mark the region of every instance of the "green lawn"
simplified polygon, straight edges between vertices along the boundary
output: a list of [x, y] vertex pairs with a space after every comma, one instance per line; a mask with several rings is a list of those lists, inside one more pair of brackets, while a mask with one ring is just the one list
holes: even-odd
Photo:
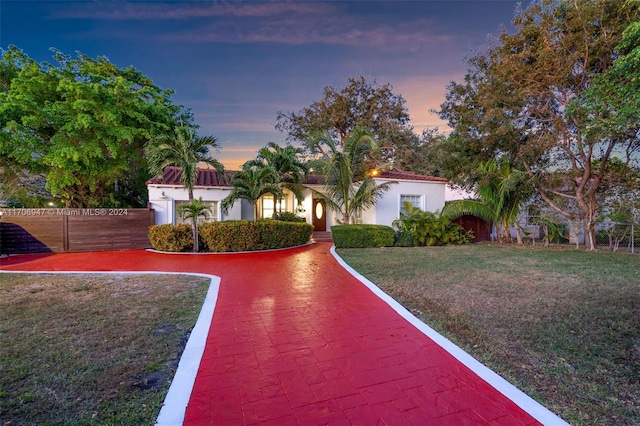
[[201, 277], [165, 275], [96, 275], [0, 274], [0, 425], [152, 425], [157, 417], [187, 337], [199, 314], [209, 283]]
[[341, 249], [337, 252], [351, 265], [414, 313], [418, 317], [547, 407], [574, 425], [593, 425], [597, 424], [640, 425], [640, 256], [603, 252], [593, 253], [567, 249], [488, 245], [467, 245], [440, 247], [357, 249]]

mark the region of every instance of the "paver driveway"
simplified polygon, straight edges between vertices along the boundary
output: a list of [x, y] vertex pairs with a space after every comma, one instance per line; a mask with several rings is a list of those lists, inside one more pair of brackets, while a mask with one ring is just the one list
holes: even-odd
[[40, 271], [162, 271], [205, 273], [220, 276], [221, 283], [204, 350], [184, 415], [183, 425], [239, 425], [262, 424], [285, 425], [371, 425], [386, 424], [409, 425], [509, 425], [564, 424], [562, 420], [517, 391], [507, 397], [417, 328], [341, 266], [330, 253], [330, 243], [320, 243], [304, 247], [264, 253], [187, 255], [131, 251], [62, 254], [45, 256], [22, 256], [0, 259], [2, 269]]

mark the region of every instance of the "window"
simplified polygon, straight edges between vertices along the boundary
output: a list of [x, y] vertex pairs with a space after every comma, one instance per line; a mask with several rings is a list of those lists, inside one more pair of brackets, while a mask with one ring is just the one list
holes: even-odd
[[282, 198], [277, 204], [275, 201], [275, 197], [271, 194], [267, 194], [262, 197], [262, 213], [261, 218], [273, 218], [274, 212], [274, 206], [278, 212], [283, 211], [287, 211], [286, 206], [286, 198]]
[[[218, 221], [218, 201], [205, 201], [205, 205], [210, 209], [207, 213], [207, 217], [198, 217], [198, 223], [207, 222], [211, 222]], [[191, 224], [190, 220], [185, 220], [180, 217], [179, 208], [181, 205], [188, 204], [190, 201], [179, 201], [175, 200], [175, 220], [176, 224]]]
[[422, 198], [424, 198], [420, 195], [404, 195], [404, 194], [400, 196], [400, 204], [399, 209], [400, 215], [407, 213], [404, 206], [406, 202], [410, 203], [415, 208], [423, 209]]

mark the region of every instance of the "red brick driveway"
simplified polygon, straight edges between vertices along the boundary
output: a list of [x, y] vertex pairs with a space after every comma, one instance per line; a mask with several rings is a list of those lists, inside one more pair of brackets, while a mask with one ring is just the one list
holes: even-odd
[[[327, 242], [299, 248], [262, 253], [185, 255], [130, 251], [21, 256], [0, 259], [0, 269], [32, 271], [167, 271], [211, 274], [221, 278], [219, 293], [207, 302], [213, 310], [213, 318], [206, 316], [200, 351], [182, 363], [167, 400], [159, 420], [160, 424], [209, 425], [392, 425], [525, 425], [566, 423], [501, 379], [445, 340], [411, 318], [407, 312], [392, 306], [371, 290], [336, 261]], [[180, 369], [192, 369], [196, 381], [179, 379]]]

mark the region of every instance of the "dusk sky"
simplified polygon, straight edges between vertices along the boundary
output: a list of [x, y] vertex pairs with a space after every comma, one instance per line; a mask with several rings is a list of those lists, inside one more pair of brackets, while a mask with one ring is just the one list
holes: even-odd
[[108, 1], [0, 0], [0, 48], [15, 45], [37, 61], [54, 62], [49, 48], [54, 47], [69, 55], [79, 51], [91, 57], [105, 56], [119, 67], [135, 66], [163, 89], [174, 89], [173, 102], [192, 109], [201, 134], [218, 137], [222, 149], [215, 156], [231, 170], [256, 156], [258, 149], [271, 141], [284, 145], [286, 135], [275, 130], [277, 111], [297, 111], [322, 98], [322, 88], [328, 85], [341, 90], [349, 77], [361, 74], [371, 81], [392, 84], [394, 93], [406, 99], [416, 134], [429, 127], [446, 128], [446, 124], [429, 111], [443, 102], [446, 85], [452, 80], [460, 81], [468, 68], [463, 59], [486, 47], [489, 35], [498, 36], [501, 24], [509, 30], [517, 1], [307, 1], [303, 2], [131, 1]]

